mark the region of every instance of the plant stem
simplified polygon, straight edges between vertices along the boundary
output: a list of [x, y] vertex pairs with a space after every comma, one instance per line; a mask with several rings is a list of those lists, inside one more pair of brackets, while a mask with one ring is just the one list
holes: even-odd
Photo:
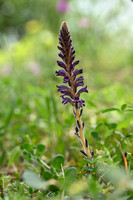
[[119, 144], [119, 147], [122, 154], [125, 167], [126, 173], [128, 172], [128, 166], [126, 157], [122, 149], [121, 144], [115, 137], [116, 142]]
[[122, 154], [125, 167], [126, 173], [128, 172], [128, 168], [127, 161], [126, 157], [123, 151], [120, 143], [119, 144], [120, 150]]
[[81, 119], [81, 117], [79, 113], [79, 109], [75, 108], [75, 113], [77, 121], [79, 121], [79, 128], [78, 126], [79, 130], [80, 140], [81, 140], [84, 150], [87, 155], [87, 157], [91, 159], [92, 158], [88, 145], [86, 148], [86, 143], [84, 135], [84, 129]]

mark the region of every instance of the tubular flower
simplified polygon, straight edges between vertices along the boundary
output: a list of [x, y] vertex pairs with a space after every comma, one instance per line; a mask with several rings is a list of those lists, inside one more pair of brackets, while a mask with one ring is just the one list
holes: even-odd
[[65, 22], [63, 22], [60, 29], [59, 42], [60, 46], [58, 46], [59, 51], [60, 49], [59, 57], [63, 60], [61, 61], [57, 61], [58, 66], [62, 68], [61, 70], [55, 72], [56, 76], [63, 76], [63, 83], [67, 84], [67, 86], [63, 85], [59, 86], [57, 86], [58, 90], [57, 91], [62, 93], [61, 98], [62, 96], [62, 103], [65, 104], [69, 103], [73, 106], [75, 107], [75, 106], [79, 108], [85, 106], [85, 101], [81, 99], [80, 98], [80, 94], [84, 92], [87, 92], [88, 94], [87, 86], [78, 90], [79, 85], [80, 87], [84, 86], [83, 77], [83, 76], [76, 77], [79, 75], [83, 73], [83, 69], [75, 69], [75, 66], [77, 66], [79, 62], [79, 60], [75, 61], [75, 51], [73, 45], [72, 47], [72, 42], [68, 28], [67, 23]]

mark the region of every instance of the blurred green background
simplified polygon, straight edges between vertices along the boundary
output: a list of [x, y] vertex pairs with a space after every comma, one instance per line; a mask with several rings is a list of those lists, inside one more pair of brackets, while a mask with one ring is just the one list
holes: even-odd
[[[100, 112], [100, 110], [112, 107], [120, 108], [122, 104], [127, 104], [132, 108], [133, 100], [133, 50], [132, 46], [133, 40], [133, 28], [132, 24], [133, 14], [133, 2], [116, 0], [114, 4], [112, 1], [84, 0], [50, 0], [27, 0], [1, 0], [0, 3], [0, 96], [0, 164], [5, 166], [17, 162], [20, 152], [19, 145], [27, 141], [33, 144], [43, 143], [46, 147], [44, 158], [50, 158], [57, 153], [63, 153], [68, 160], [72, 160], [74, 155], [78, 157], [78, 152], [74, 150], [80, 147], [73, 133], [75, 121], [70, 105], [63, 106], [55, 85], [62, 83], [62, 79], [55, 76], [55, 72], [58, 68], [56, 61], [58, 59], [58, 49], [57, 51], [59, 29], [62, 21], [67, 21], [76, 52], [76, 58], [80, 60], [79, 68], [82, 67], [84, 71], [85, 83], [88, 87], [89, 93], [82, 96], [86, 102], [83, 119], [86, 125], [86, 131], [85, 133], [90, 140], [90, 145], [95, 146], [95, 138], [90, 134], [95, 128], [98, 123], [105, 121], [108, 123], [118, 123], [118, 129], [125, 128], [133, 124], [133, 116], [130, 112], [126, 115], [121, 115], [115, 112], [105, 114]], [[102, 141], [109, 133], [102, 127], [98, 133]]]

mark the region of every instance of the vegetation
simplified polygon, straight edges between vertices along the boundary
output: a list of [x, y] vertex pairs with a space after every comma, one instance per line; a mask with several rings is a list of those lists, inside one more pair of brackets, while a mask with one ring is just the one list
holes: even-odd
[[[85, 199], [96, 200], [100, 199], [110, 200], [114, 199], [121, 200], [133, 199], [133, 104], [133, 98], [132, 94], [133, 82], [132, 78], [133, 74], [132, 45], [131, 47], [132, 36], [130, 28], [130, 17], [124, 12], [128, 5], [126, 3], [120, 4], [118, 2], [115, 8], [110, 7], [103, 17], [103, 4], [95, 1], [85, 5], [81, 5], [79, 1], [72, 0], [70, 1], [33, 1], [29, 3], [29, 7], [27, 7], [27, 1], [23, 0], [19, 1], [15, 0], [8, 1], [4, 0], [0, 4], [0, 18], [1, 30], [0, 34], [1, 38], [0, 43], [0, 120], [0, 199], [9, 200], [25, 200], [34, 199], [38, 200], [49, 199], [64, 199], [80, 200]], [[82, 145], [75, 135], [75, 128], [76, 124], [72, 106], [68, 104], [64, 106], [61, 102], [56, 86], [61, 84], [61, 79], [55, 76], [55, 71], [59, 70], [56, 61], [58, 58], [58, 34], [61, 22], [65, 20], [69, 21], [68, 22], [76, 53], [76, 59], [80, 60], [79, 66], [83, 69], [84, 82], [88, 89], [89, 93], [82, 93], [82, 99], [85, 100], [85, 108], [83, 108], [82, 120], [85, 124], [84, 135], [89, 144], [89, 148], [92, 157], [85, 156], [80, 152]], [[123, 15], [128, 18], [127, 25], [118, 20]], [[81, 12], [83, 6], [88, 7], [87, 11]], [[117, 29], [115, 20], [117, 20]], [[95, 12], [91, 9], [94, 8]]]

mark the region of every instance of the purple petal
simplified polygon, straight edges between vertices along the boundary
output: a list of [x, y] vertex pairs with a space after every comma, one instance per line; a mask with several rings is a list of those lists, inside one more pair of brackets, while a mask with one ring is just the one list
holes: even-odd
[[81, 61], [78, 60], [73, 63], [73, 67], [75, 67], [77, 65], [79, 65], [77, 64]]
[[67, 86], [63, 85], [57, 86], [57, 85], [55, 86], [59, 89], [56, 91], [61, 92], [62, 90], [66, 90], [69, 89]]
[[85, 106], [85, 101], [81, 99], [80, 101], [78, 96], [76, 97], [75, 97], [73, 102], [74, 104], [78, 104], [78, 106], [79, 108]]
[[64, 50], [59, 46], [56, 47], [61, 51]]
[[71, 92], [67, 91], [62, 91], [60, 92], [64, 95], [70, 96], [71, 97], [72, 96]]
[[71, 98], [65, 97], [66, 98], [62, 97], [63, 99], [62, 103], [65, 105], [65, 104], [69, 103], [73, 105], [73, 102]]
[[74, 49], [74, 47], [72, 47], [71, 50], [72, 52]]
[[71, 55], [74, 55], [75, 54], [75, 50], [71, 52]]
[[59, 41], [59, 43], [62, 47], [63, 45], [62, 41]]
[[58, 49], [64, 53], [64, 49], [59, 46], [57, 46]]
[[83, 76], [81, 76], [77, 78], [76, 77], [75, 82], [82, 81], [84, 80]]
[[68, 83], [70, 80], [68, 76], [65, 76], [63, 80], [63, 83]]
[[84, 82], [82, 80], [81, 82], [77, 82], [74, 87], [76, 88], [80, 86], [83, 86], [84, 84]]
[[88, 93], [87, 86], [81, 89], [77, 92], [78, 96], [82, 93], [84, 92]]
[[55, 72], [56, 76], [66, 76], [66, 74], [65, 70], [60, 70]]
[[69, 68], [70, 72], [73, 68], [73, 64], [70, 64]]
[[80, 62], [78, 61], [80, 60], [76, 61], [72, 64], [70, 64], [69, 70], [71, 70]]
[[76, 101], [80, 100], [79, 99], [78, 95], [77, 97], [74, 97], [75, 102]]
[[[67, 41], [71, 38], [69, 32], [67, 37], [66, 35], [66, 39]], [[65, 43], [66, 45], [66, 41], [64, 41]]]
[[72, 45], [72, 40], [70, 38], [69, 43], [69, 47], [73, 46]]
[[81, 99], [78, 103], [79, 105], [79, 107], [81, 107], [85, 106], [85, 101]]
[[61, 67], [65, 69], [66, 68], [65, 64], [61, 61], [57, 61], [57, 64]]
[[75, 55], [71, 57], [70, 62], [71, 63], [74, 61], [75, 57]]
[[58, 56], [63, 59], [64, 59], [64, 55], [61, 53], [59, 53]]
[[83, 73], [83, 69], [77, 70], [79, 69], [75, 69], [73, 72], [73, 75], [76, 76], [79, 74]]
[[68, 49], [69, 50], [72, 45], [73, 44], [69, 42], [68, 47], [66, 50]]

